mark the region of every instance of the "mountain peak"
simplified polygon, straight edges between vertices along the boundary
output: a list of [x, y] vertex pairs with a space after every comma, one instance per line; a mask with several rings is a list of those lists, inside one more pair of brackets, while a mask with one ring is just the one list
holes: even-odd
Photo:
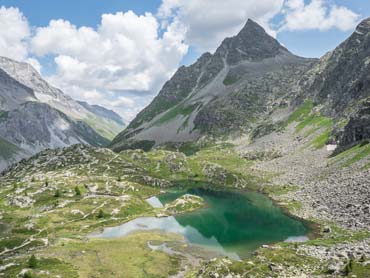
[[370, 18], [367, 18], [363, 20], [357, 27], [355, 32], [358, 34], [362, 35], [370, 32]]
[[266, 32], [263, 27], [251, 19], [248, 19], [245, 25], [237, 35], [233, 37], [225, 39], [216, 52], [225, 57], [226, 56], [229, 64], [235, 64], [243, 60], [260, 61], [268, 58], [272, 58], [282, 54], [292, 54], [275, 39]]
[[239, 34], [247, 31], [253, 31], [262, 33], [266, 33], [263, 27], [260, 25], [255, 21], [249, 18], [244, 26], [239, 33]]

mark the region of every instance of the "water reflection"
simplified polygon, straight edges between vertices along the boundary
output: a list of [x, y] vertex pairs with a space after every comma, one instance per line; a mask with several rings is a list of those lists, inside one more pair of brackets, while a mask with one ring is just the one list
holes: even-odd
[[158, 218], [154, 217], [141, 217], [126, 223], [122, 225], [117, 227], [107, 228], [100, 234], [93, 236], [100, 238], [111, 238], [122, 237], [134, 232], [141, 231], [149, 231], [158, 230], [183, 235], [185, 239], [191, 239], [191, 242], [195, 244], [197, 243], [201, 243], [201, 246], [207, 246], [207, 248], [215, 252], [223, 255], [228, 256], [234, 259], [239, 259], [239, 256], [234, 252], [229, 252], [224, 249], [217, 240], [214, 236], [207, 238], [202, 235], [198, 230], [193, 227], [188, 225], [186, 226], [181, 225], [176, 219], [175, 217], [171, 216], [169, 217]]
[[108, 228], [96, 237], [107, 238], [120, 237], [136, 231], [159, 230], [182, 235], [189, 243], [204, 247], [210, 250], [235, 259], [248, 257], [261, 245], [285, 240], [290, 242], [307, 240], [308, 228], [300, 221], [285, 214], [267, 198], [261, 194], [250, 192], [245, 193], [225, 191], [216, 191], [200, 189], [190, 189], [192, 190], [170, 192], [160, 196], [147, 199], [147, 202], [156, 208], [161, 208], [165, 204], [172, 201], [186, 193], [194, 194], [202, 197], [207, 204], [206, 208], [173, 217], [158, 218], [154, 217], [145, 217], [136, 219], [117, 227]]

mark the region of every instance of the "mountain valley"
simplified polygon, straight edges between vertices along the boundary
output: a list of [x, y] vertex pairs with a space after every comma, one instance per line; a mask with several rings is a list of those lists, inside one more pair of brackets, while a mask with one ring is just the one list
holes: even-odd
[[[370, 27], [370, 19], [365, 19], [346, 41], [320, 59], [303, 58], [294, 55], [251, 19], [235, 37], [225, 39], [214, 54], [205, 53], [193, 65], [181, 67], [163, 87], [156, 98], [122, 131], [123, 120], [113, 112], [101, 107], [75, 101], [47, 83], [29, 66], [4, 58], [0, 59], [0, 153], [2, 173], [0, 179], [0, 277], [83, 277], [184, 277], [188, 278], [275, 277], [370, 277]], [[245, 232], [244, 246], [251, 245], [252, 254], [244, 257], [232, 257], [215, 251], [205, 244], [194, 244], [188, 237], [186, 227], [194, 233], [206, 230], [213, 221], [219, 232], [201, 234], [213, 244], [228, 250], [219, 237], [235, 232], [227, 223], [230, 218], [239, 224], [245, 220], [241, 215], [223, 211], [215, 219], [199, 217], [212, 205], [206, 198], [195, 194], [200, 190], [227, 195], [250, 193], [263, 194], [270, 202], [255, 198], [246, 198], [250, 206], [243, 211], [243, 217], [265, 216], [254, 220], [263, 226], [280, 220], [279, 232], [285, 237], [259, 244], [257, 232], [266, 236], [271, 231]], [[167, 232], [160, 229], [149, 230], [149, 224], [141, 223], [128, 236], [98, 237], [111, 229], [119, 231], [137, 219], [168, 219], [175, 224], [193, 216], [203, 229], [196, 229], [196, 225], [181, 225], [181, 232]], [[160, 202], [168, 193], [185, 192], [165, 203]], [[113, 138], [119, 128], [121, 133]], [[299, 228], [294, 234], [291, 228]]]

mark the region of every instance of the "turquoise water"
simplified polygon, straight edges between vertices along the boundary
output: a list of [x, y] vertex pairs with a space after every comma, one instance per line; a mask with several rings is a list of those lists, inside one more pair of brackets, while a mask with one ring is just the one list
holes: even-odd
[[202, 196], [208, 207], [193, 212], [171, 217], [160, 218], [150, 217], [139, 218], [117, 227], [107, 228], [98, 236], [104, 238], [120, 237], [136, 231], [145, 230], [162, 230], [168, 232], [174, 232], [183, 235], [188, 242], [234, 258], [245, 258], [249, 256], [261, 245], [288, 240], [305, 240], [309, 230], [306, 224], [287, 215], [269, 199], [261, 194], [250, 192], [217, 191], [202, 189], [192, 189], [184, 191], [175, 191], [160, 195], [157, 200], [152, 198], [150, 202], [156, 205], [165, 204], [172, 201], [186, 193]]

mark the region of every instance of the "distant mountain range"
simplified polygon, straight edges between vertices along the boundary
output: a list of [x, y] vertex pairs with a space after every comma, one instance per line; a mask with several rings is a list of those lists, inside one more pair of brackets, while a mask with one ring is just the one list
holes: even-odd
[[141, 148], [146, 149], [165, 144], [190, 142], [205, 137], [209, 139], [225, 138], [243, 133], [250, 134], [251, 138], [269, 133], [280, 128], [296, 109], [306, 103], [310, 103], [311, 112], [333, 118], [334, 127], [330, 134], [329, 141], [339, 145], [342, 150], [370, 137], [370, 19], [366, 19], [357, 27], [355, 32], [343, 43], [320, 59], [309, 59], [296, 56], [265, 32], [263, 28], [250, 19], [236, 37], [225, 39], [214, 54], [205, 53], [192, 66], [179, 68], [175, 74], [164, 86], [152, 103], [136, 116], [127, 128], [113, 140], [111, 147], [117, 151], [130, 148]]
[[49, 85], [31, 65], [0, 57], [0, 170], [21, 159], [32, 155], [44, 149], [63, 147], [79, 143], [88, 144], [94, 146], [106, 146], [115, 135], [125, 127], [122, 118], [114, 112], [101, 107], [75, 101], [60, 90]]

